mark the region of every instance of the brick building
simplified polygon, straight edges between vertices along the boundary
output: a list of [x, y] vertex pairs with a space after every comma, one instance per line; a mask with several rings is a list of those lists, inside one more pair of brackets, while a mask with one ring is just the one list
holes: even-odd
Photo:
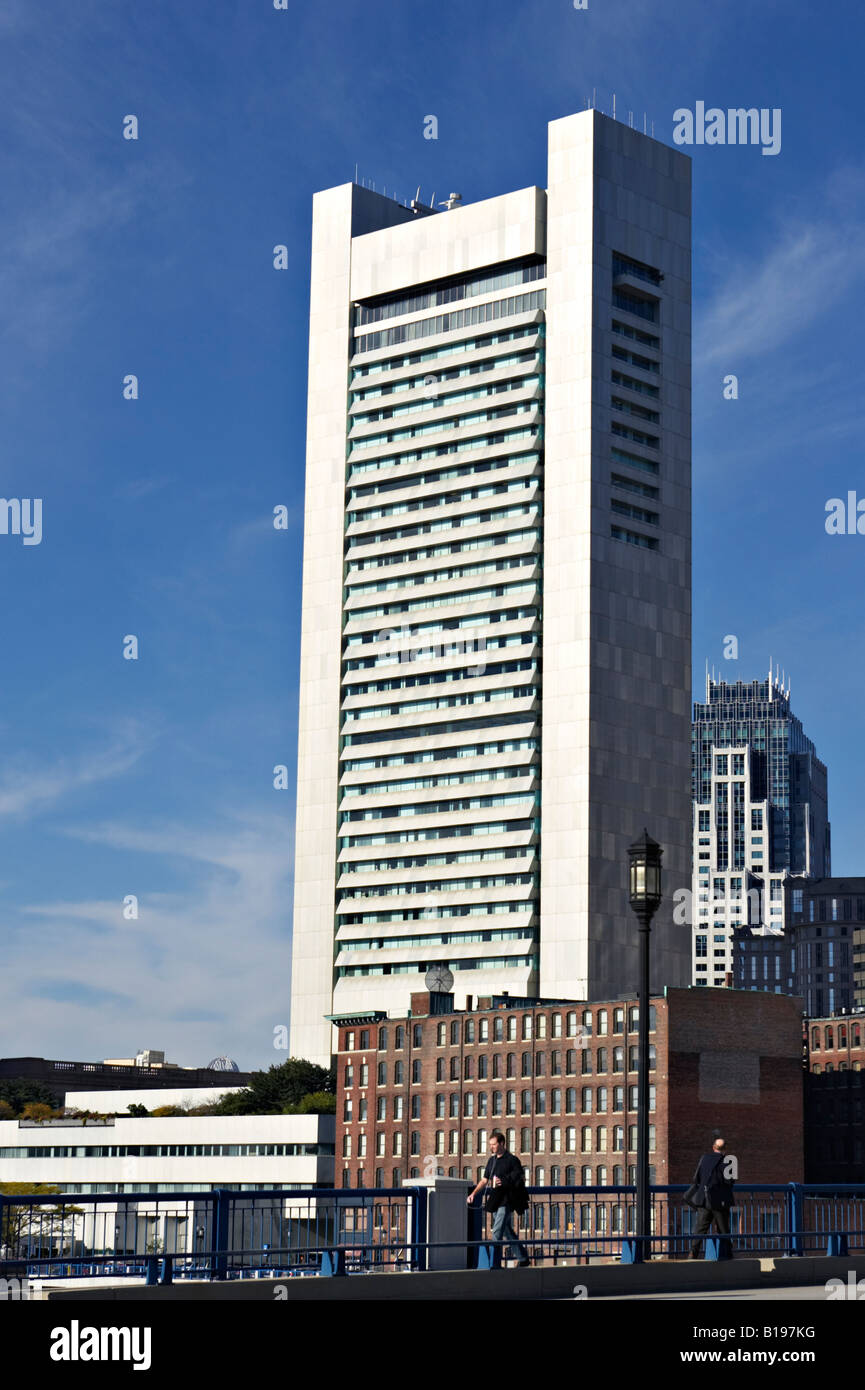
[[[372, 1012], [332, 1019], [338, 1025], [336, 1182], [344, 1186], [390, 1187], [437, 1173], [473, 1182], [484, 1169], [490, 1130], [501, 1128], [533, 1186], [618, 1185], [636, 1181], [638, 1010], [634, 998], [587, 1002], [515, 999], [506, 995], [477, 998], [464, 1010], [455, 1010], [452, 995], [412, 994], [410, 1015], [399, 1019]], [[803, 1180], [803, 1082], [801, 1001], [787, 996], [703, 988], [669, 989], [651, 1002], [650, 1031], [652, 1181], [661, 1184], [690, 1181], [698, 1154], [710, 1147], [714, 1131], [723, 1132], [744, 1183]]]
[[806, 1025], [807, 1069], [805, 1092], [805, 1159], [807, 1180], [816, 1183], [865, 1181], [865, 1073], [862, 1069], [865, 1058], [865, 1015], [854, 1014], [809, 1019]]

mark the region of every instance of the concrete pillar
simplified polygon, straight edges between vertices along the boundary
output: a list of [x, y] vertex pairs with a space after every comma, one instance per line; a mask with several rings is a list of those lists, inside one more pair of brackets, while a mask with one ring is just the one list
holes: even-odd
[[[472, 1187], [467, 1180], [438, 1176], [427, 1178], [409, 1180], [403, 1185], [427, 1189], [428, 1195], [428, 1224], [427, 1241], [433, 1245], [437, 1242], [465, 1242], [467, 1238], [468, 1222], [468, 1208], [466, 1199]], [[460, 1247], [429, 1249], [427, 1269], [432, 1270], [463, 1270], [467, 1268], [467, 1252], [464, 1244]]]

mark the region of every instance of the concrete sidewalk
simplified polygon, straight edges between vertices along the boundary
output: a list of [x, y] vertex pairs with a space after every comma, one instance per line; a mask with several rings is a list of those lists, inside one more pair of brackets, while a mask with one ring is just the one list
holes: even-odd
[[585, 1298], [659, 1295], [677, 1293], [765, 1289], [767, 1293], [787, 1287], [823, 1285], [831, 1277], [846, 1279], [851, 1270], [859, 1278], [865, 1276], [865, 1255], [845, 1257], [806, 1256], [802, 1257], [742, 1258], [722, 1262], [654, 1261], [647, 1265], [575, 1265], [505, 1270], [386, 1273], [340, 1277], [317, 1277], [210, 1282], [182, 1282], [169, 1286], [149, 1287], [118, 1282], [114, 1286], [46, 1288], [42, 1296], [50, 1301], [264, 1301], [309, 1302], [402, 1300], [479, 1301], [503, 1299], [524, 1302], [573, 1298], [575, 1286], [585, 1288]]

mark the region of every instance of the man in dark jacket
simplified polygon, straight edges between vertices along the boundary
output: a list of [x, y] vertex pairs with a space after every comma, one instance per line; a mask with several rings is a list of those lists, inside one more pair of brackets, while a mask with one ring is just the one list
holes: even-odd
[[489, 1140], [490, 1156], [484, 1174], [466, 1200], [470, 1206], [478, 1192], [484, 1192], [486, 1210], [493, 1215], [492, 1239], [497, 1242], [508, 1242], [510, 1257], [516, 1260], [520, 1266], [529, 1266], [530, 1260], [526, 1248], [517, 1238], [512, 1219], [518, 1190], [524, 1186], [524, 1176], [522, 1167], [517, 1158], [507, 1150], [503, 1132], [493, 1129]]
[[[729, 1214], [733, 1201], [733, 1182], [726, 1177], [725, 1140], [717, 1137], [713, 1144], [713, 1151], [701, 1157], [692, 1182], [701, 1190], [696, 1196], [705, 1195], [705, 1203], [699, 1208], [695, 1236], [690, 1253], [690, 1259], [700, 1259], [703, 1238], [710, 1232], [713, 1222], [719, 1236], [728, 1236], [730, 1228]], [[731, 1257], [729, 1241], [725, 1241], [721, 1249], [727, 1258]]]

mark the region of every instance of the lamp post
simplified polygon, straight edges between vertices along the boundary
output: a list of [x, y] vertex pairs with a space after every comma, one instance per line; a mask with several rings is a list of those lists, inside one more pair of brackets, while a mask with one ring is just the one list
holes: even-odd
[[629, 846], [630, 865], [629, 882], [630, 904], [639, 922], [640, 949], [638, 1061], [637, 1194], [635, 1260], [641, 1261], [651, 1256], [651, 1232], [649, 1190], [649, 953], [651, 922], [661, 902], [661, 871], [662, 847], [644, 830], [642, 836]]

